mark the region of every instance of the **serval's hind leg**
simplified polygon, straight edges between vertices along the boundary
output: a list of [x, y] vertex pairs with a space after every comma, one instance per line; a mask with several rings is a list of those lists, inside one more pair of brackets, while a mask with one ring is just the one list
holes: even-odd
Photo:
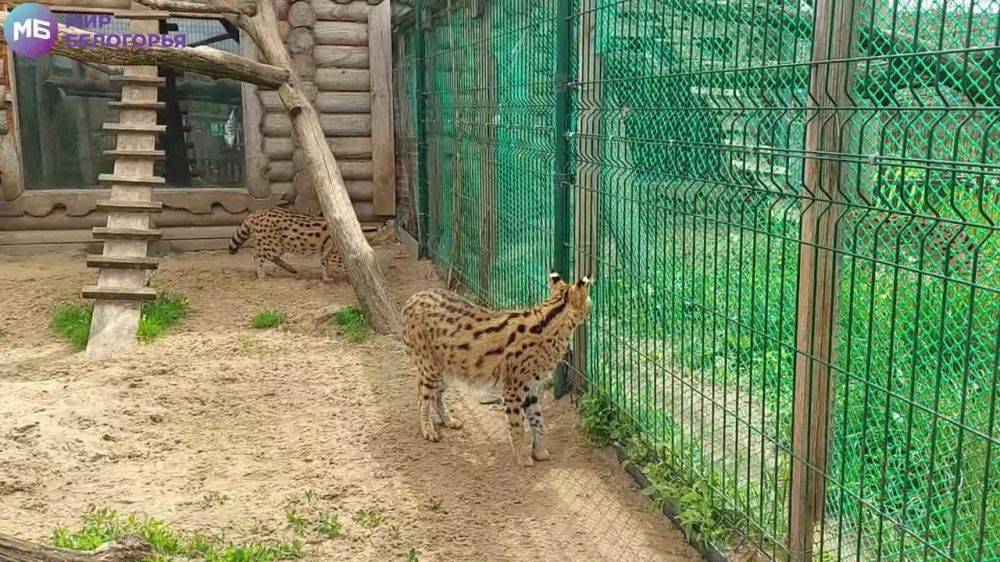
[[459, 419], [453, 416], [445, 404], [443, 397], [446, 386], [442, 384], [436, 395], [436, 407], [439, 419], [443, 425], [451, 429], [458, 429], [463, 426], [463, 422]]
[[427, 365], [423, 365], [418, 361], [419, 378], [418, 383], [418, 410], [420, 429], [424, 438], [433, 442], [439, 441], [440, 437], [435, 426], [435, 415], [437, 396], [441, 383], [441, 376]]

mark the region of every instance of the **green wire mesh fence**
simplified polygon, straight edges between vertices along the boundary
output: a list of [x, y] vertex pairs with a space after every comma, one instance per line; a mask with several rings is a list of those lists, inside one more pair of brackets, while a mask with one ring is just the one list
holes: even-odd
[[402, 18], [395, 37], [400, 161], [417, 200], [415, 233], [443, 277], [497, 308], [526, 305], [546, 295], [546, 275], [566, 248], [576, 273], [597, 275], [594, 312], [569, 361], [577, 386], [614, 416], [660, 467], [724, 529], [693, 529], [721, 547], [742, 540], [769, 556], [827, 560], [1000, 560], [1000, 418], [997, 414], [1000, 362], [1000, 185], [998, 85], [1000, 1], [726, 0], [424, 0]]

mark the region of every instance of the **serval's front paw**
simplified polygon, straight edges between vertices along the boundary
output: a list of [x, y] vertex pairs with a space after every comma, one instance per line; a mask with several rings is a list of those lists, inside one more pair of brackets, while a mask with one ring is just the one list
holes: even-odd
[[541, 461], [551, 460], [551, 454], [543, 447], [538, 447], [532, 450], [532, 456], [534, 460]]
[[454, 417], [450, 417], [443, 420], [444, 425], [450, 429], [459, 429], [463, 426], [463, 422], [459, 419]]
[[441, 439], [436, 429], [431, 425], [422, 426], [422, 434], [425, 439], [432, 442], [437, 442]]

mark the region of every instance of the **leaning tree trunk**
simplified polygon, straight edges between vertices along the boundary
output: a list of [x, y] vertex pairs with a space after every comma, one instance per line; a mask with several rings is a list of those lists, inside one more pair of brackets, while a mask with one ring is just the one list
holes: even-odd
[[0, 534], [0, 561], [9, 562], [132, 562], [142, 560], [154, 553], [149, 544], [136, 537], [127, 535], [120, 537], [116, 542], [110, 543], [90, 552], [78, 552], [38, 545], [5, 535]]
[[272, 66], [289, 69], [290, 81], [279, 89], [279, 94], [291, 117], [293, 127], [307, 162], [324, 216], [329, 223], [338, 248], [342, 253], [351, 283], [366, 314], [374, 329], [383, 333], [397, 333], [401, 324], [398, 304], [391, 293], [375, 254], [365, 237], [352, 206], [341, 172], [323, 133], [318, 113], [302, 88], [302, 82], [287, 50], [280, 37], [276, 13], [270, 0], [260, 0], [256, 15], [241, 17], [241, 25], [256, 42], [267, 62]]

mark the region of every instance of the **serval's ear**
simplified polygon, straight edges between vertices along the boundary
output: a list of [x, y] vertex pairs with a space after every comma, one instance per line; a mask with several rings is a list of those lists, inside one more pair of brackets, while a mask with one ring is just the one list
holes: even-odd
[[577, 281], [576, 286], [581, 288], [588, 287], [593, 284], [594, 280], [588, 276], [584, 276], [579, 280]]
[[562, 283], [562, 279], [561, 275], [557, 272], [553, 270], [549, 275], [549, 281], [550, 287], [554, 287]]

